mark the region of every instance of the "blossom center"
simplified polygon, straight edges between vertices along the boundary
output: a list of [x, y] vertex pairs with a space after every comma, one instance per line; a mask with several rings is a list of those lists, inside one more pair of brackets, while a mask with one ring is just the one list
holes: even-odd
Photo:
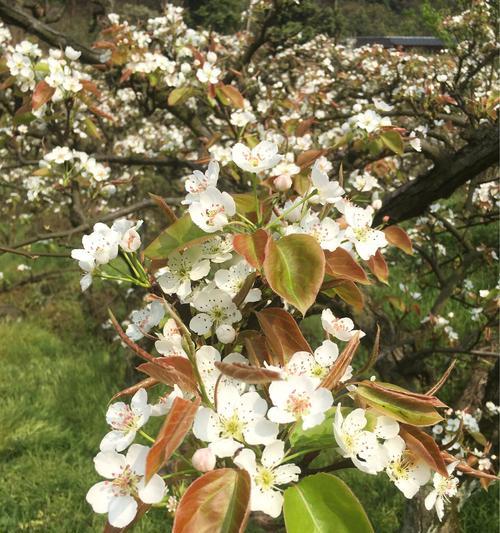
[[116, 496], [125, 496], [136, 492], [138, 483], [140, 479], [140, 476], [133, 472], [129, 464], [122, 468], [122, 472], [113, 480], [105, 483], [111, 483], [113, 491]]
[[110, 425], [113, 429], [127, 432], [131, 431], [135, 431], [140, 428], [140, 417], [135, 413], [131, 410], [130, 406], [126, 406], [120, 413], [117, 420], [112, 421]]
[[231, 417], [223, 420], [222, 423], [223, 430], [221, 435], [226, 438], [233, 438], [242, 442], [243, 438], [243, 434], [244, 424], [238, 417], [236, 413], [233, 413]]
[[266, 468], [262, 466], [259, 467], [256, 475], [254, 479], [255, 483], [263, 489], [267, 490], [271, 489], [274, 485], [275, 480], [275, 476], [272, 470]]
[[306, 414], [310, 410], [311, 404], [309, 397], [305, 395], [294, 392], [289, 396], [287, 404], [287, 410], [293, 414], [297, 418], [298, 418]]

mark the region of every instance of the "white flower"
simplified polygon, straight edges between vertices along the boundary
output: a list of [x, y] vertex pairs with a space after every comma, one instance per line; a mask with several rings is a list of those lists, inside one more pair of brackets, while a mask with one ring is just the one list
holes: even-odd
[[154, 301], [147, 305], [144, 309], [132, 311], [130, 316], [132, 323], [127, 326], [126, 333], [131, 339], [135, 341], [139, 340], [148, 332], [162, 320], [165, 311], [163, 306], [159, 301]]
[[206, 61], [203, 65], [202, 68], [197, 70], [196, 76], [201, 83], [207, 83], [214, 84], [218, 82], [219, 76], [221, 74], [221, 70], [210, 62]]
[[115, 452], [100, 452], [94, 459], [96, 471], [107, 480], [99, 482], [92, 486], [86, 495], [86, 499], [96, 513], [108, 513], [108, 520], [111, 526], [118, 528], [123, 528], [130, 524], [136, 516], [138, 505], [136, 498], [147, 504], [159, 503], [163, 498], [166, 488], [163, 479], [155, 473], [147, 484], [144, 480], [146, 461], [149, 448], [135, 443], [129, 449], [126, 456]]
[[421, 142], [420, 138], [416, 137], [411, 137], [409, 141], [409, 143], [414, 150], [418, 152], [421, 152], [422, 150]]
[[325, 411], [331, 407], [333, 403], [333, 398], [331, 392], [324, 388], [316, 388], [317, 381], [306, 376], [291, 376], [287, 381], [273, 381], [269, 388], [269, 394], [274, 406], [269, 410], [268, 417], [272, 421], [283, 424], [289, 423], [301, 420], [303, 429], [308, 429], [321, 423], [325, 418]]
[[260, 464], [257, 464], [255, 453], [249, 449], [242, 449], [234, 459], [235, 464], [249, 473], [251, 481], [251, 511], [260, 511], [265, 513], [276, 519], [281, 513], [283, 502], [283, 496], [277, 486], [299, 481], [300, 468], [294, 464], [290, 463], [280, 465], [284, 458], [284, 442], [280, 440], [276, 440], [264, 448]]
[[160, 270], [157, 280], [162, 290], [167, 294], [177, 294], [182, 301], [192, 292], [191, 281], [198, 281], [207, 276], [210, 270], [210, 260], [201, 258], [201, 249], [197, 247], [193, 247], [183, 252], [175, 252], [170, 254], [167, 267]]
[[353, 243], [359, 256], [364, 260], [368, 260], [371, 256], [375, 254], [378, 249], [387, 245], [387, 241], [383, 232], [371, 228], [373, 217], [373, 213], [370, 207], [365, 209], [355, 206], [347, 201], [344, 206], [344, 216], [348, 227], [345, 231], [345, 237]]
[[202, 243], [200, 247], [202, 257], [208, 259], [214, 263], [223, 263], [231, 259], [232, 257], [231, 251], [233, 250], [232, 239], [232, 235], [228, 235], [224, 237], [215, 236]]
[[458, 461], [447, 465], [448, 478], [436, 472], [433, 477], [433, 482], [434, 488], [427, 496], [424, 501], [426, 509], [430, 510], [435, 507], [438, 518], [441, 522], [444, 516], [444, 504], [457, 494], [459, 481], [456, 477], [451, 475], [458, 463]]
[[182, 336], [175, 320], [171, 318], [169, 318], [164, 325], [162, 333], [157, 334], [158, 340], [154, 342], [156, 350], [163, 356], [173, 356], [188, 357], [182, 346]]
[[126, 252], [134, 252], [138, 250], [141, 244], [141, 238], [137, 231], [142, 224], [142, 221], [135, 223], [126, 219], [119, 219], [114, 222], [111, 229], [119, 234], [121, 238], [120, 241], [120, 247]]
[[343, 233], [340, 229], [340, 227], [335, 221], [328, 217], [326, 217], [322, 220], [315, 214], [310, 213], [304, 217], [300, 223], [296, 225], [287, 226], [285, 233], [288, 235], [297, 233], [310, 235], [316, 239], [322, 248], [329, 251], [333, 251], [339, 247], [343, 237]]
[[191, 319], [189, 326], [191, 330], [200, 335], [204, 335], [210, 332], [212, 327], [216, 328], [222, 324], [229, 325], [239, 321], [242, 317], [240, 312], [232, 300], [229, 294], [219, 289], [207, 289], [201, 291], [195, 298], [192, 304], [199, 313]]
[[345, 191], [339, 184], [337, 181], [330, 181], [326, 173], [321, 170], [321, 165], [324, 163], [316, 161], [313, 167], [311, 177], [312, 183], [318, 194], [309, 200], [313, 203], [319, 203], [323, 205], [327, 203], [330, 204], [334, 204], [341, 199]]
[[78, 51], [74, 49], [70, 46], [66, 46], [65, 51], [65, 56], [69, 59], [73, 61], [75, 61], [79, 59], [81, 55], [81, 51]]
[[365, 410], [360, 408], [351, 411], [344, 420], [341, 410], [341, 405], [338, 404], [336, 410], [333, 426], [335, 438], [341, 454], [343, 457], [350, 458], [356, 467], [362, 471], [369, 474], [375, 474], [383, 470], [386, 465], [386, 455], [374, 432], [367, 431], [364, 429], [368, 423]]
[[232, 149], [232, 159], [236, 165], [242, 169], [242, 170], [254, 173], [259, 173], [275, 166], [281, 161], [282, 156], [278, 154], [278, 148], [274, 143], [267, 141], [262, 141], [252, 149], [241, 143], [234, 145]]
[[[330, 369], [333, 364], [337, 359], [339, 352], [337, 345], [330, 340], [326, 340], [314, 351], [314, 355], [305, 351], [295, 352], [286, 365], [286, 372], [290, 375], [305, 375], [316, 380], [318, 386]], [[346, 370], [340, 381], [342, 382], [346, 381], [352, 377], [352, 367], [349, 365]]]
[[326, 309], [322, 311], [321, 320], [322, 326], [325, 331], [341, 341], [348, 341], [359, 331], [361, 339], [365, 334], [359, 330], [354, 330], [354, 323], [349, 317], [341, 318], [336, 318], [330, 309]]
[[391, 439], [386, 440], [383, 446], [388, 458], [388, 463], [386, 469], [386, 473], [400, 491], [409, 499], [413, 498], [420, 488], [428, 482], [431, 475], [431, 471], [428, 465], [406, 449], [406, 445], [404, 441], [399, 435]]
[[216, 410], [201, 406], [196, 415], [193, 427], [193, 432], [196, 438], [209, 443], [209, 447], [217, 457], [231, 457], [245, 442], [250, 445], [269, 444], [276, 439], [278, 432], [278, 425], [265, 418], [268, 407], [266, 401], [256, 392], [249, 392], [242, 394], [237, 387], [228, 385], [220, 389], [217, 394]]
[[[243, 286], [245, 281], [253, 270], [244, 260], [232, 266], [227, 270], [222, 268], [215, 273], [214, 279], [216, 286], [227, 293], [232, 297], [236, 296]], [[243, 303], [256, 302], [261, 299], [261, 293], [260, 289], [250, 289]]]
[[354, 170], [350, 175], [350, 182], [354, 188], [361, 192], [368, 192], [375, 188], [378, 188], [379, 186], [377, 179], [373, 175], [366, 171], [362, 173], [358, 170]]
[[109, 406], [106, 415], [106, 420], [112, 429], [110, 432], [105, 435], [100, 444], [100, 450], [104, 452], [113, 451], [123, 451], [134, 441], [137, 431], [146, 424], [149, 419], [151, 412], [151, 407], [148, 403], [147, 393], [145, 389], [140, 388], [131, 399], [130, 406], [123, 402], [117, 402]]
[[198, 200], [201, 193], [206, 191], [208, 187], [216, 188], [219, 172], [219, 163], [215, 161], [211, 161], [205, 174], [198, 170], [194, 170], [193, 174], [187, 177], [185, 184], [185, 188], [188, 193], [185, 200], [183, 200], [182, 204], [190, 204]]
[[354, 116], [353, 120], [356, 126], [370, 133], [382, 126], [388, 126], [392, 123], [388, 117], [382, 117], [372, 110], [367, 110], [364, 112]]
[[204, 192], [200, 193], [198, 201], [193, 202], [189, 206], [189, 213], [194, 223], [203, 230], [209, 233], [215, 232], [219, 230], [228, 223], [228, 218], [234, 215], [236, 211], [235, 203], [233, 199], [228, 193], [219, 191], [218, 189], [209, 186]]
[[173, 402], [175, 398], [179, 397], [180, 398], [184, 397], [182, 390], [175, 384], [173, 390], [161, 397], [159, 399], [156, 403], [151, 405], [151, 416], [163, 416], [169, 412]]

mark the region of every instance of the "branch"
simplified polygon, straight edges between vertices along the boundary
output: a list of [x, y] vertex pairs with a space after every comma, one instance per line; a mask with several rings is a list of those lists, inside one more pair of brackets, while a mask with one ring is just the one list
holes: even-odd
[[0, 0], [0, 17], [5, 23], [17, 26], [34, 35], [35, 35], [50, 45], [64, 49], [67, 45], [81, 52], [80, 62], [90, 64], [102, 64], [101, 55], [97, 53], [68, 36], [54, 29], [16, 7], [14, 2], [8, 2], [4, 0]]

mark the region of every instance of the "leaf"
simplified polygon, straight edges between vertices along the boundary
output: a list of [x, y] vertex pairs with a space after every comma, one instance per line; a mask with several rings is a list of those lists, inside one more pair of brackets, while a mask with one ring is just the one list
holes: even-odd
[[359, 332], [356, 332], [349, 341], [340, 355], [333, 364], [328, 373], [323, 379], [320, 386], [332, 390], [336, 388], [353, 358], [360, 344], [359, 337]]
[[445, 383], [453, 370], [457, 362], [457, 359], [453, 359], [441, 378], [439, 380], [433, 387], [426, 392], [426, 395], [433, 395], [437, 393]]
[[228, 468], [214, 470], [205, 474], [193, 482], [187, 489], [182, 497], [176, 510], [172, 533], [244, 533], [249, 515], [250, 493], [251, 487], [249, 474], [245, 471]]
[[108, 310], [111, 322], [118, 334], [121, 340], [140, 357], [148, 361], [154, 361], [154, 357], [142, 348], [131, 339], [125, 333], [116, 319], [111, 310]]
[[413, 255], [413, 249], [411, 240], [406, 231], [401, 228], [397, 226], [387, 226], [383, 231], [385, 235], [388, 242], [399, 248], [409, 255]]
[[293, 234], [281, 238], [277, 242], [269, 238], [266, 248], [266, 255], [263, 266], [266, 278], [271, 288], [279, 295], [296, 308], [304, 315], [315, 301], [324, 278], [325, 264], [324, 253], [316, 240], [311, 235]]
[[316, 122], [316, 118], [310, 118], [302, 121], [298, 123], [298, 124], [295, 131], [295, 135], [296, 137], [300, 137], [306, 134], [311, 129], [312, 125]]
[[184, 440], [192, 425], [200, 403], [199, 398], [192, 402], [179, 397], [176, 397], [173, 401], [171, 408], [157, 437], [147, 456], [146, 463], [146, 472], [145, 474], [146, 482], [164, 466], [175, 451]]
[[456, 468], [457, 470], [462, 472], [468, 475], [482, 479], [497, 480], [499, 479], [499, 477], [489, 473], [475, 469], [466, 463], [457, 458], [448, 452], [444, 451], [442, 453], [444, 461], [448, 464], [458, 461], [460, 461]]
[[110, 403], [121, 397], [135, 394], [139, 389], [143, 388], [147, 389], [159, 383], [156, 379], [149, 377], [143, 380], [142, 380], [136, 384], [126, 388], [113, 395], [110, 401]]
[[235, 87], [230, 85], [226, 85], [222, 84], [222, 85], [217, 87], [224, 95], [234, 107], [241, 109], [245, 108], [244, 107], [244, 99], [239, 90]]
[[370, 283], [366, 273], [363, 269], [353, 258], [347, 251], [340, 247], [333, 251], [334, 252], [325, 251], [325, 272], [330, 275], [336, 277], [367, 285]]
[[417, 395], [417, 398], [407, 391], [408, 395], [406, 397], [399, 388], [400, 395], [396, 395], [396, 389], [389, 389], [387, 384], [382, 385], [367, 381], [364, 381], [357, 385], [356, 391], [357, 395], [369, 405], [379, 412], [387, 415], [401, 422], [416, 426], [428, 426], [433, 425], [439, 422], [443, 419], [434, 407], [433, 402], [440, 402], [435, 398], [429, 402], [424, 400], [419, 401], [418, 396], [426, 398], [424, 395]]
[[174, 106], [182, 104], [194, 94], [194, 89], [190, 87], [179, 87], [171, 91], [168, 96], [168, 106]]
[[154, 378], [163, 383], [171, 386], [178, 385], [183, 392], [197, 394], [197, 384], [190, 361], [187, 358], [178, 356], [169, 356], [167, 357], [161, 357], [153, 358], [152, 362], [143, 363], [137, 367], [138, 370]]
[[352, 281], [348, 280], [340, 280], [333, 288], [336, 294], [344, 301], [358, 310], [362, 310], [364, 303], [364, 297], [362, 293], [356, 285]]
[[178, 218], [175, 214], [171, 207], [166, 202], [163, 197], [150, 193], [149, 192], [149, 196], [162, 211], [166, 217], [168, 222], [171, 224], [175, 223]]
[[376, 254], [370, 257], [368, 261], [368, 267], [378, 280], [388, 285], [389, 270], [384, 258], [380, 250], [377, 250]]
[[247, 356], [252, 365], [257, 367], [259, 366], [263, 366], [264, 362], [272, 363], [272, 358], [269, 351], [265, 336], [256, 331], [250, 330], [240, 333], [238, 340], [242, 339], [245, 347]]
[[296, 163], [302, 170], [312, 165], [316, 159], [327, 153], [327, 150], [322, 150], [312, 149], [301, 153], [297, 156]]
[[431, 436], [419, 429], [405, 424], [400, 424], [400, 435], [404, 440], [408, 448], [418, 457], [428, 464], [431, 468], [445, 477], [448, 477], [446, 466], [439, 447]]
[[219, 369], [221, 373], [243, 382], [251, 384], [264, 384], [269, 383], [272, 381], [277, 381], [282, 379], [281, 373], [263, 368], [256, 367], [241, 363], [234, 363], [214, 362], [215, 366]]
[[299, 351], [304, 351], [312, 353], [312, 349], [304, 337], [295, 320], [289, 313], [282, 309], [278, 308], [268, 308], [256, 313], [257, 318], [267, 341], [270, 350], [279, 363], [283, 366], [293, 354]]
[[403, 141], [401, 136], [398, 132], [393, 130], [388, 130], [390, 131], [385, 131], [379, 136], [385, 146], [393, 152], [399, 155], [404, 155], [404, 146]]
[[44, 80], [40, 80], [37, 84], [34, 89], [31, 102], [31, 109], [35, 110], [39, 109], [43, 105], [49, 101], [55, 92], [55, 88], [54, 88], [49, 85]]
[[333, 475], [325, 473], [320, 473], [303, 479], [297, 484], [287, 489], [284, 495], [284, 516], [287, 533], [373, 533], [373, 529], [365, 512], [357, 498], [343, 481]]
[[193, 223], [189, 214], [186, 214], [177, 220], [161, 233], [144, 251], [145, 256], [151, 259], [158, 260], [168, 258], [171, 253], [178, 250], [201, 242], [208, 239], [211, 235], [205, 232]]
[[269, 235], [264, 229], [258, 229], [254, 234], [239, 234], [234, 236], [233, 241], [233, 247], [238, 254], [245, 258], [248, 263], [255, 269], [259, 269], [262, 267], [265, 257], [265, 250]]

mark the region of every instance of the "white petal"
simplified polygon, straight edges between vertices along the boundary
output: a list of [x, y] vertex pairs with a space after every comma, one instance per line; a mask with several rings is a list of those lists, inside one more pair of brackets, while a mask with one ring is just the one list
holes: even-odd
[[228, 438], [226, 439], [221, 439], [210, 443], [209, 447], [217, 457], [223, 458], [227, 457], [231, 457], [235, 454], [237, 450], [243, 446], [242, 444], [238, 442], [233, 439]]
[[165, 491], [165, 483], [159, 475], [155, 474], [145, 486], [143, 478], [138, 485], [138, 494], [141, 500], [145, 503], [150, 504], [157, 503], [161, 501], [164, 495]]
[[113, 479], [117, 477], [120, 473], [122, 469], [125, 465], [125, 457], [122, 455], [115, 452], [99, 452], [94, 459], [94, 463], [96, 471], [103, 477], [109, 479]]
[[200, 335], [203, 335], [209, 333], [213, 322], [210, 316], [204, 313], [199, 313], [191, 319], [189, 326], [191, 330]]
[[247, 449], [242, 449], [236, 456], [233, 461], [239, 468], [246, 470], [251, 474], [255, 473], [257, 469], [255, 453], [251, 450]]
[[201, 407], [196, 414], [193, 426], [193, 432], [196, 438], [206, 442], [211, 442], [219, 438], [218, 416], [211, 408]]
[[281, 424], [290, 423], [295, 421], [295, 417], [289, 412], [277, 407], [273, 407], [267, 412], [267, 417], [272, 421]]
[[268, 444], [276, 438], [279, 431], [278, 424], [264, 418], [261, 418], [252, 425], [247, 428], [244, 432], [244, 436], [247, 443], [252, 445], [261, 444]]
[[375, 432], [378, 437], [382, 439], [389, 439], [393, 438], [397, 436], [399, 432], [399, 423], [395, 420], [389, 417], [385, 416], [379, 416], [376, 423]]
[[284, 441], [280, 440], [276, 440], [265, 447], [262, 456], [261, 461], [264, 466], [268, 468], [271, 468], [277, 465], [283, 460], [284, 456]]
[[135, 518], [137, 510], [137, 502], [132, 496], [121, 496], [113, 498], [109, 505], [108, 518], [110, 525], [117, 528], [123, 528], [131, 523]]
[[301, 468], [294, 464], [286, 464], [278, 467], [274, 470], [275, 477], [275, 481], [276, 485], [286, 484], [292, 482], [296, 482], [301, 472]]
[[146, 459], [149, 452], [150, 448], [146, 446], [138, 444], [133, 444], [129, 449], [126, 456], [126, 462], [136, 474], [141, 475], [145, 474], [146, 463]]
[[111, 483], [103, 481], [92, 486], [87, 493], [86, 497], [86, 501], [91, 505], [94, 512], [99, 513], [108, 513], [109, 504], [113, 496], [113, 491]]

